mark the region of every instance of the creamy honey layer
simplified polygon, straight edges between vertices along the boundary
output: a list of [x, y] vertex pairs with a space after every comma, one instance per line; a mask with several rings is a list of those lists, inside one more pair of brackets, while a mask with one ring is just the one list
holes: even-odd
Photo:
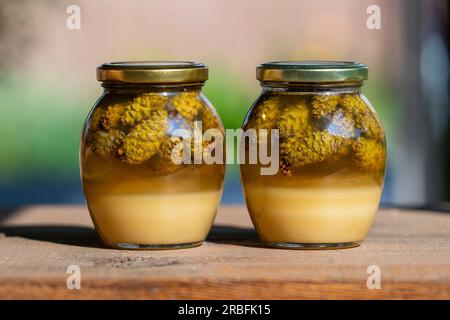
[[114, 245], [123, 243], [127, 244], [156, 245], [189, 243], [201, 241], [205, 239], [212, 225], [220, 201], [221, 191], [208, 191], [172, 194], [112, 194], [108, 195], [92, 194], [87, 196], [91, 215], [98, 231], [104, 242]]
[[377, 210], [381, 194], [381, 186], [327, 187], [310, 187], [296, 188], [274, 187], [260, 187], [249, 185], [245, 188], [247, 201], [254, 225], [262, 239], [269, 242], [316, 243], [338, 243], [362, 241], [368, 233], [374, 216]]

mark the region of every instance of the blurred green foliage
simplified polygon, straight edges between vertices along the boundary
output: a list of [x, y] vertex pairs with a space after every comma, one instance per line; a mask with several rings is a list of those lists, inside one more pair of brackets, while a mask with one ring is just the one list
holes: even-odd
[[204, 90], [205, 94], [217, 110], [221, 118], [225, 128], [240, 128], [247, 113], [254, 100], [257, 98], [258, 92], [253, 92], [252, 88], [246, 86], [239, 82], [235, 74], [222, 70], [211, 71], [212, 75], [206, 84]]
[[1, 109], [3, 115], [0, 119], [0, 134], [2, 138], [0, 145], [0, 172], [3, 182], [10, 180], [22, 180], [32, 176], [42, 176], [49, 175], [61, 178], [72, 177], [78, 174], [78, 147], [81, 127], [90, 104], [89, 97], [59, 85], [31, 81], [3, 80], [0, 84]]
[[363, 88], [363, 92], [368, 99], [372, 104], [375, 110], [380, 118], [384, 128], [387, 140], [388, 158], [389, 160], [390, 150], [395, 147], [395, 127], [400, 125], [399, 122], [400, 99], [392, 90], [393, 86], [390, 84], [388, 79], [370, 79]]

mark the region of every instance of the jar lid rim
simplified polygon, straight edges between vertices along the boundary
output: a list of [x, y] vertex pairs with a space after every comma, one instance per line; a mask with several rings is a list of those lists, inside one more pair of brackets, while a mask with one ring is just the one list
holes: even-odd
[[368, 79], [368, 67], [364, 64], [355, 62], [341, 61], [321, 61], [307, 60], [305, 61], [276, 61], [263, 63], [257, 66], [256, 71], [256, 76], [258, 80], [263, 81], [286, 82], [341, 82], [362, 81]]
[[123, 62], [110, 62], [102, 64], [97, 69], [97, 80], [107, 82], [138, 83], [172, 84], [175, 83], [190, 83], [203, 82], [208, 79], [208, 68], [204, 63], [185, 61], [125, 61]]

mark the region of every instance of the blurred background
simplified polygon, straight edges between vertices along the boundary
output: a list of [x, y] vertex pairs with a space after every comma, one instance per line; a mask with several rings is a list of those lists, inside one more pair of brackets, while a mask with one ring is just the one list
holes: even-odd
[[[103, 62], [133, 60], [184, 60], [205, 62], [210, 68], [210, 78], [205, 87], [205, 92], [220, 114], [226, 128], [238, 128], [261, 88], [255, 78], [255, 66], [261, 62], [277, 60], [342, 60], [363, 62], [369, 66], [369, 78], [363, 90], [380, 116], [386, 130], [388, 145], [388, 162], [387, 177], [382, 201], [384, 205], [448, 208], [450, 197], [450, 144], [448, 0], [339, 0], [244, 0], [128, 0], [76, 0], [64, 1], [0, 0], [0, 207], [38, 203], [83, 203], [78, 164], [78, 143], [83, 120], [103, 90], [95, 77], [95, 68]], [[236, 166], [228, 166], [223, 203], [239, 203], [243, 200]], [[78, 5], [81, 11], [81, 28], [75, 31], [66, 27], [69, 5]], [[368, 29], [367, 20], [373, 12], [367, 13], [369, 5], [379, 6], [381, 16], [381, 29]]]

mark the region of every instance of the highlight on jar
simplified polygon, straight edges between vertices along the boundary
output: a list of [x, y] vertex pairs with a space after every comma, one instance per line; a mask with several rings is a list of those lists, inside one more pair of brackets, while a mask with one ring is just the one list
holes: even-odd
[[214, 108], [200, 90], [208, 77], [208, 69], [204, 64], [188, 62], [123, 62], [102, 64], [97, 70], [97, 79], [102, 82], [104, 92], [89, 114], [82, 132], [80, 147], [80, 165], [84, 193], [92, 220], [101, 239], [108, 247], [126, 249], [172, 249], [198, 246], [204, 241], [212, 226], [221, 197], [225, 170], [225, 164], [206, 160], [219, 150], [223, 153], [224, 139], [202, 139], [200, 145], [194, 142], [195, 132], [216, 131], [223, 137], [224, 128]]
[[[280, 170], [274, 175], [260, 175], [262, 165], [259, 161], [255, 164], [241, 163], [240, 168], [242, 184], [249, 213], [260, 238], [268, 246], [282, 248], [305, 249], [326, 249], [356, 247], [364, 240], [371, 226], [373, 218], [377, 211], [381, 196], [385, 172], [386, 146], [383, 128], [373, 108], [361, 91], [361, 87], [368, 76], [368, 68], [363, 64], [348, 62], [299, 61], [265, 63], [257, 67], [257, 79], [261, 82], [262, 92], [249, 111], [243, 124], [243, 129], [266, 129], [271, 135], [278, 134]], [[248, 153], [251, 147], [244, 140], [240, 146], [244, 153]], [[263, 143], [259, 134], [258, 143]]]

